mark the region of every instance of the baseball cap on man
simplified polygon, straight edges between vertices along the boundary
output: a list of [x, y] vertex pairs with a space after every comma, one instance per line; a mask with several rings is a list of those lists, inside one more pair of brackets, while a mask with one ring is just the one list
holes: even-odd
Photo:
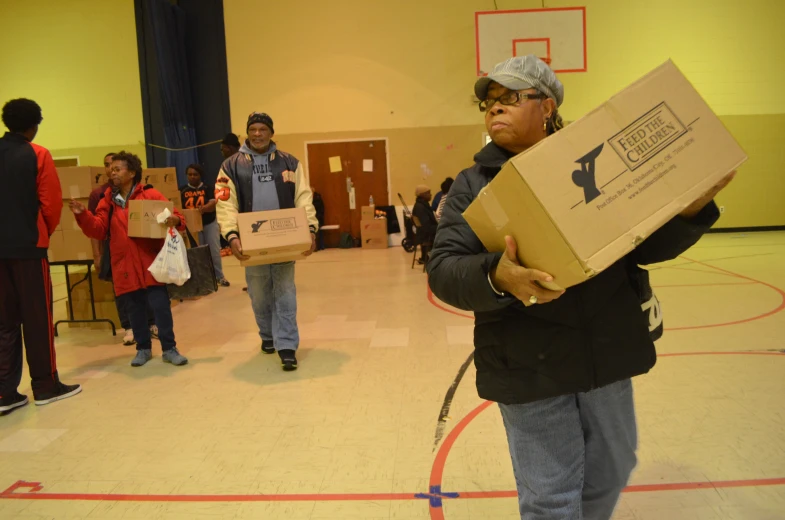
[[491, 82], [495, 82], [511, 90], [535, 89], [555, 101], [557, 106], [562, 104], [564, 96], [564, 87], [550, 67], [537, 57], [533, 55], [527, 55], [511, 58], [496, 65], [490, 75], [480, 78], [475, 84], [475, 94], [479, 100], [486, 100], [489, 86]]
[[415, 190], [415, 195], [419, 197], [420, 196], [430, 191], [430, 189], [427, 185], [421, 184], [423, 185], [418, 185]]

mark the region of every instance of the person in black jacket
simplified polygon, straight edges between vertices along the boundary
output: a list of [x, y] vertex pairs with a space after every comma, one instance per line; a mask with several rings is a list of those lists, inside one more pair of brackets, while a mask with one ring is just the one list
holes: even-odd
[[61, 219], [62, 190], [50, 151], [32, 142], [43, 118], [40, 106], [30, 99], [15, 99], [5, 104], [2, 110], [2, 121], [9, 130], [0, 140], [0, 182], [4, 186], [0, 193], [0, 204], [4, 215], [0, 222], [0, 416], [28, 404], [28, 397], [16, 391], [21, 381], [24, 345], [35, 403], [40, 406], [73, 396], [81, 392], [81, 385], [66, 385], [60, 381], [57, 368], [53, 321], [52, 283], [47, 255], [50, 239]]
[[440, 222], [428, 270], [430, 286], [437, 297], [452, 305], [475, 313], [475, 361], [479, 396], [499, 403], [509, 444], [518, 490], [521, 519], [608, 520], [635, 465], [637, 441], [631, 378], [647, 372], [655, 365], [656, 353], [650, 330], [657, 326], [642, 311], [641, 303], [652, 292], [639, 266], [673, 259], [696, 243], [720, 215], [712, 199], [733, 178], [732, 174], [649, 237], [632, 253], [595, 277], [564, 292], [547, 291], [536, 283], [553, 279], [549, 274], [520, 266], [516, 253], [517, 247], [527, 247], [508, 237], [505, 253], [489, 253], [461, 215], [507, 160], [563, 127], [557, 110], [563, 99], [563, 87], [549, 67], [535, 56], [515, 57], [496, 66], [492, 74], [477, 81], [475, 89], [491, 140], [475, 157], [475, 165], [461, 172], [453, 185]]
[[415, 188], [416, 201], [412, 211], [413, 216], [419, 221], [419, 225], [417, 225], [416, 234], [417, 243], [421, 245], [421, 257], [418, 263], [422, 264], [427, 262], [429, 252], [434, 240], [437, 228], [437, 219], [430, 203], [432, 197], [430, 189], [425, 185], [420, 185]]

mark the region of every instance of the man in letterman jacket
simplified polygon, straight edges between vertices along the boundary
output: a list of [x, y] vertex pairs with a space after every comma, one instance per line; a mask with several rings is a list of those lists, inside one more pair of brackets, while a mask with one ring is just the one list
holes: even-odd
[[[240, 213], [295, 208], [305, 208], [313, 243], [308, 255], [314, 251], [318, 222], [312, 200], [312, 193], [301, 163], [294, 157], [277, 149], [272, 139], [274, 128], [272, 118], [264, 113], [250, 113], [247, 123], [248, 138], [238, 153], [225, 160], [216, 180], [217, 217], [222, 233], [230, 245], [234, 256], [241, 260], [249, 258], [243, 252], [236, 216]], [[299, 333], [296, 318], [296, 296], [294, 262], [246, 267], [246, 281], [262, 343], [262, 351], [267, 354], [278, 352], [284, 371], [291, 371], [297, 368], [295, 353], [299, 345]]]

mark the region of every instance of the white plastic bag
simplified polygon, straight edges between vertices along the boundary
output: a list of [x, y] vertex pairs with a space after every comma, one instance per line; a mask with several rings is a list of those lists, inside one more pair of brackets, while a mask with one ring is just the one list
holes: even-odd
[[[177, 230], [173, 228], [169, 228], [165, 241], [164, 246], [148, 269], [156, 280], [160, 283], [182, 286], [191, 276], [185, 245], [181, 236]], [[166, 209], [156, 217], [157, 221], [161, 224], [165, 223], [166, 219], [171, 216], [170, 210]]]

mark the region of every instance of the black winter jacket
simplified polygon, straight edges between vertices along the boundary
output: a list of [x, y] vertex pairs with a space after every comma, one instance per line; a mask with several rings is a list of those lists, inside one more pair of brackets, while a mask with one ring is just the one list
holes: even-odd
[[717, 206], [712, 202], [693, 219], [673, 218], [625, 258], [590, 280], [568, 289], [562, 297], [551, 303], [526, 307], [514, 297], [499, 297], [490, 286], [487, 275], [498, 263], [502, 253], [489, 253], [461, 215], [512, 155], [491, 142], [475, 156], [475, 165], [461, 172], [452, 187], [439, 224], [433, 251], [428, 265], [429, 283], [435, 295], [446, 303], [475, 313], [474, 345], [479, 397], [506, 404], [520, 404], [557, 396], [587, 391], [648, 372], [656, 363], [656, 351], [649, 333], [649, 324], [641, 309], [640, 279], [637, 266], [661, 262], [675, 258], [695, 244], [719, 217]]

